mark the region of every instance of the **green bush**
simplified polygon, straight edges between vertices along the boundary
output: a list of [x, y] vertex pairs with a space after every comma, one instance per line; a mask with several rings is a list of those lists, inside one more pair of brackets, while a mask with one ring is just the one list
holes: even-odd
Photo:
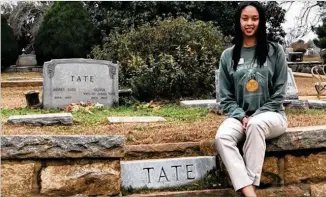
[[214, 81], [215, 78], [214, 71], [218, 66], [218, 60], [225, 45], [224, 37], [220, 32], [213, 24], [200, 21], [189, 22], [183, 18], [160, 21], [153, 27], [147, 24], [136, 29], [122, 34], [112, 33], [109, 40], [103, 47], [97, 46], [93, 48], [92, 55], [97, 59], [102, 59], [118, 61], [120, 66], [119, 85], [127, 87], [131, 87], [138, 98], [142, 100], [146, 100], [158, 98], [165, 99], [177, 99], [182, 97], [193, 98], [198, 98], [209, 97], [214, 91], [215, 84]]
[[44, 18], [44, 20], [36, 36], [35, 45], [35, 51], [38, 58], [38, 62], [42, 63], [49, 60], [57, 58], [83, 58], [90, 52], [91, 46], [95, 44], [94, 33], [94, 27], [89, 14], [83, 6], [82, 2], [72, 1], [68, 2], [60, 1], [56, 1], [52, 7], [47, 12]]
[[16, 59], [17, 60], [19, 52], [18, 51], [18, 44], [16, 40], [15, 39], [12, 28], [8, 25], [7, 21], [3, 15], [1, 15], [1, 70], [3, 70], [13, 64], [15, 64]]

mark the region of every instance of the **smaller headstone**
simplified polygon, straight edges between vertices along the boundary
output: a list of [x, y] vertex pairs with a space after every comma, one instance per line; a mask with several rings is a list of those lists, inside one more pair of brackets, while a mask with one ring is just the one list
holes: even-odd
[[203, 156], [201, 157], [173, 158], [165, 159], [146, 160], [130, 161], [125, 161], [121, 162], [121, 171], [122, 187], [126, 189], [131, 188], [137, 189], [138, 188], [155, 188], [153, 189], [178, 187], [191, 184], [201, 180], [211, 172], [216, 169], [216, 156]]
[[298, 89], [296, 85], [295, 79], [291, 68], [288, 68], [288, 77], [286, 91], [286, 99], [298, 99]]
[[153, 122], [165, 121], [167, 120], [162, 117], [154, 116], [133, 116], [127, 117], [128, 116], [124, 117], [108, 117], [109, 124], [110, 123], [125, 123], [142, 122], [142, 123]]
[[22, 124], [41, 125], [54, 125], [59, 124], [68, 125], [72, 125], [73, 123], [73, 118], [71, 113], [54, 113], [50, 114], [44, 114], [24, 115], [20, 115], [10, 116], [8, 119], [8, 124]]
[[36, 66], [37, 64], [36, 55], [32, 54], [22, 54], [21, 56], [20, 54], [16, 63], [17, 66]]

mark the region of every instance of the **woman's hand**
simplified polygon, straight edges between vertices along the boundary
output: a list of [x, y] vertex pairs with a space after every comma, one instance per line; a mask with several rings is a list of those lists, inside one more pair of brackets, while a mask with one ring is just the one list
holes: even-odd
[[242, 119], [241, 124], [242, 122], [242, 127], [245, 131], [247, 126], [248, 121], [248, 117], [246, 116]]
[[247, 127], [249, 120], [253, 117], [248, 117], [246, 116], [242, 119], [241, 124], [242, 122], [242, 127], [244, 130], [245, 131]]

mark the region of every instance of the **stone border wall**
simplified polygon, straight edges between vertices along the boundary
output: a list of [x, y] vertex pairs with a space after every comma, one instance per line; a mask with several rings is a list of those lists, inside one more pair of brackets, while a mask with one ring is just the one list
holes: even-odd
[[[213, 139], [199, 142], [176, 143], [144, 145], [132, 145], [124, 146], [124, 137], [120, 136], [40, 136], [1, 136], [1, 173], [1, 188], [2, 196], [109, 196], [128, 195], [121, 188], [121, 170], [120, 163], [121, 159], [128, 160], [135, 160], [161, 158], [175, 158], [192, 156], [216, 156], [217, 166], [217, 177], [207, 184], [213, 187], [203, 189], [211, 189], [214, 194], [223, 191], [229, 191], [225, 195], [233, 195], [232, 187], [225, 168], [216, 152]], [[321, 126], [290, 128], [281, 137], [268, 141], [261, 182], [262, 189], [259, 194], [269, 196], [291, 196], [295, 195], [314, 196], [326, 196], [326, 125]], [[142, 193], [141, 189], [132, 193]], [[185, 190], [180, 187], [180, 191]]]
[[106, 196], [119, 195], [120, 191], [120, 160], [124, 155], [124, 138], [121, 136], [1, 136], [1, 172], [1, 190], [2, 196], [69, 196], [78, 194], [83, 195], [95, 195]]

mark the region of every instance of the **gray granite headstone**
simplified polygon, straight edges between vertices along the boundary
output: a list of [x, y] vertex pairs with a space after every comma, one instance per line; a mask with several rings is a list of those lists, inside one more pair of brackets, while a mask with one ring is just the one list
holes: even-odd
[[86, 59], [55, 59], [48, 62], [45, 62], [43, 72], [43, 102], [44, 108], [63, 108], [72, 103], [83, 101], [85, 102], [90, 101], [94, 103], [97, 102], [106, 106], [113, 106], [114, 104], [118, 104], [119, 99], [118, 92], [118, 66], [109, 61]]
[[298, 91], [295, 80], [294, 76], [292, 72], [292, 69], [290, 68], [288, 68], [288, 76], [286, 92], [286, 99], [298, 99]]
[[[286, 99], [298, 99], [298, 91], [295, 80], [294, 76], [292, 72], [291, 68], [288, 68], [288, 76], [286, 92]], [[219, 88], [219, 79], [218, 81], [219, 70], [215, 70], [215, 76], [216, 94], [216, 99], [218, 103], [220, 101]]]
[[166, 188], [177, 187], [187, 185], [202, 179], [212, 170], [216, 169], [216, 160], [215, 156], [204, 156], [202, 157], [172, 158], [166, 159], [145, 160], [131, 161], [125, 161], [121, 162], [121, 171], [122, 187], [125, 188], [153, 188], [157, 189], [160, 188]]

